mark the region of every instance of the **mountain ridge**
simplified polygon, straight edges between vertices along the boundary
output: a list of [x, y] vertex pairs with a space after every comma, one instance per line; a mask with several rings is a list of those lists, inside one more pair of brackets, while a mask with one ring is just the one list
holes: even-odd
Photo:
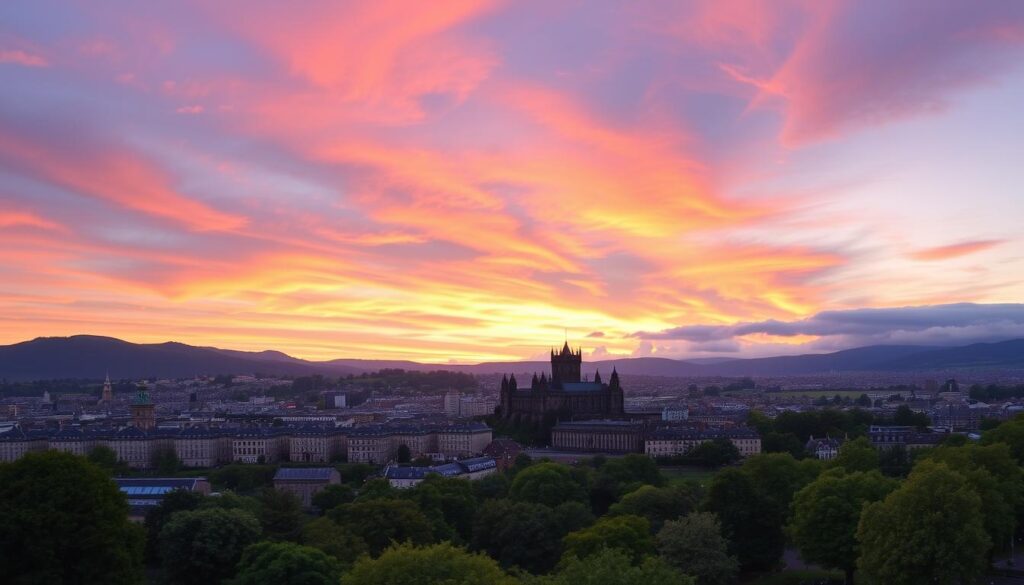
[[[231, 374], [302, 375], [318, 374], [338, 376], [395, 368], [418, 371], [447, 370], [478, 374], [511, 373], [526, 375], [548, 371], [547, 361], [487, 362], [476, 364], [429, 364], [405, 360], [339, 359], [324, 361], [303, 360], [275, 350], [253, 352], [187, 345], [179, 342], [136, 344], [112, 337], [77, 335], [68, 337], [44, 337], [0, 347], [0, 378], [17, 381], [68, 378], [101, 379], [108, 371], [117, 378], [184, 378], [196, 375]], [[897, 345], [874, 345], [828, 353], [770, 357], [688, 361], [657, 357], [621, 358], [584, 362], [584, 374], [617, 369], [621, 374], [676, 377], [717, 376], [785, 376], [834, 372], [942, 370], [995, 368], [1024, 370], [1024, 338], [952, 347]]]

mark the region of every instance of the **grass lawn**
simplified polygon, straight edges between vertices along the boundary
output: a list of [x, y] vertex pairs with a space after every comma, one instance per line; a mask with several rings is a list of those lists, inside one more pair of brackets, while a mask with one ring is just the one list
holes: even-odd
[[706, 487], [717, 470], [713, 470], [697, 467], [676, 467], [660, 467], [661, 473], [672, 483], [687, 481], [695, 481], [701, 485]]

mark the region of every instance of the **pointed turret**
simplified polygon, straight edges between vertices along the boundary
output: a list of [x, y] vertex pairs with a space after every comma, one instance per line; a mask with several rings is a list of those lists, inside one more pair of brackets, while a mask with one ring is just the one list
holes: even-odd
[[602, 383], [602, 382], [599, 370], [596, 370], [595, 373], [594, 382], [599, 384]]
[[508, 379], [506, 375], [503, 375], [503, 377], [501, 383], [501, 392], [507, 392], [508, 390]]
[[612, 389], [617, 389], [620, 387], [620, 383], [618, 374], [616, 368], [613, 367], [613, 371], [610, 378], [609, 385]]
[[517, 390], [517, 383], [514, 374], [511, 374], [510, 377], [508, 385], [509, 386], [509, 390], [513, 392]]

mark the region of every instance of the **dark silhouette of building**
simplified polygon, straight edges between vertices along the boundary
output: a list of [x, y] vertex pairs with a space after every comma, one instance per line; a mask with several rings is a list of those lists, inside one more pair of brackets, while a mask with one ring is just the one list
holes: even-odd
[[614, 368], [607, 384], [603, 383], [599, 371], [592, 381], [583, 380], [581, 374], [582, 350], [573, 351], [566, 342], [560, 352], [551, 351], [551, 376], [534, 374], [528, 389], [520, 388], [514, 375], [502, 379], [499, 413], [504, 419], [516, 421], [534, 421], [603, 419], [621, 417], [623, 413], [623, 393], [617, 373]]

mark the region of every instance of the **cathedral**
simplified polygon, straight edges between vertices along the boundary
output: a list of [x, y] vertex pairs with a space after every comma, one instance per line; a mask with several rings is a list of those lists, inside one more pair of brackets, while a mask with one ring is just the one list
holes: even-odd
[[551, 375], [533, 376], [529, 388], [520, 388], [514, 375], [502, 379], [501, 387], [500, 414], [505, 419], [540, 422], [547, 418], [561, 420], [576, 420], [617, 418], [623, 416], [623, 393], [617, 372], [613, 369], [607, 384], [603, 383], [599, 371], [591, 382], [581, 378], [582, 350], [573, 351], [566, 342], [560, 352], [551, 351]]

